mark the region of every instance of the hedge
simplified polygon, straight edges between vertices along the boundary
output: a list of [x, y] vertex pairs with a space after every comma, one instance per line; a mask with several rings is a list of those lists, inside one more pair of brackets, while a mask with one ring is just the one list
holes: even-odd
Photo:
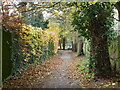
[[[59, 38], [55, 31], [54, 32], [52, 31], [42, 30], [41, 28], [35, 27], [34, 27], [30, 25], [23, 24], [20, 29], [15, 29], [15, 31], [16, 32], [12, 33], [12, 43], [11, 48], [12, 46], [12, 53], [11, 51], [12, 57], [12, 59], [8, 61], [11, 62], [12, 62], [12, 66], [9, 68], [12, 69], [11, 74], [12, 75], [17, 75], [18, 73], [20, 74], [23, 69], [24, 68], [28, 66], [29, 64], [33, 64], [34, 63], [35, 65], [39, 64], [44, 60], [50, 56], [55, 54], [56, 52], [57, 54], [58, 46], [58, 42]], [[8, 76], [10, 76], [6, 74], [6, 77], [2, 78], [4, 79]], [[8, 72], [7, 68], [6, 71], [7, 72]], [[7, 62], [6, 62], [6, 63], [10, 64]]]

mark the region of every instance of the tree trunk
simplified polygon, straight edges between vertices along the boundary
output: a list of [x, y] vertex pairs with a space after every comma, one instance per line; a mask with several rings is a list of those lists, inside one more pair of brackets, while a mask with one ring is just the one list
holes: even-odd
[[[120, 74], [120, 36], [118, 38], [118, 56], [119, 60], [117, 60], [117, 74]], [[118, 11], [119, 15], [119, 21], [118, 25], [119, 33], [120, 34], [120, 7]], [[120, 1], [119, 2], [120, 4]], [[119, 4], [119, 6], [120, 6], [120, 5]]]
[[89, 65], [89, 73], [93, 72], [95, 64], [94, 66], [95, 59], [94, 61], [94, 55], [95, 51], [94, 53], [95, 48], [93, 44], [93, 43], [95, 39], [92, 37], [90, 47], [90, 52]]
[[[93, 62], [95, 63], [95, 69], [94, 70], [95, 70], [95, 75], [96, 77], [103, 77], [105, 78], [109, 76], [111, 76], [112, 69], [111, 69], [111, 63], [110, 64], [109, 51], [108, 51], [108, 42], [107, 42], [107, 39], [108, 37], [105, 35], [102, 37], [99, 36], [102, 35], [108, 31], [104, 29], [104, 30], [100, 30], [100, 28], [98, 27], [99, 26], [99, 23], [97, 23], [98, 21], [93, 22], [96, 23], [96, 24], [93, 25], [93, 40], [92, 40], [92, 44], [91, 44], [92, 46], [91, 46], [92, 51], [91, 51], [91, 55], [92, 55], [92, 62], [91, 63], [94, 65]], [[96, 24], [98, 24], [97, 26]], [[95, 26], [94, 26], [95, 25]]]
[[72, 52], [73, 50], [73, 38], [71, 38], [72, 48]]
[[65, 50], [65, 44], [66, 38], [64, 36], [63, 41], [63, 50]]
[[77, 48], [77, 52], [78, 56], [85, 54], [83, 52], [83, 41], [81, 37], [79, 38], [78, 39]]
[[116, 65], [117, 73], [118, 74], [120, 75], [120, 37], [119, 35], [117, 41], [118, 39], [118, 58], [117, 56], [118, 59], [116, 64], [118, 65]]
[[100, 39], [100, 40], [98, 43], [97, 41], [93, 42], [93, 46], [95, 46], [95, 52], [94, 50], [95, 54], [94, 52], [95, 56], [95, 76], [98, 76], [96, 77], [101, 76], [106, 77], [111, 74], [112, 69], [111, 71], [111, 65], [110, 61], [108, 48], [107, 41], [107, 37], [104, 38]]
[[77, 40], [75, 36], [75, 52], [77, 52]]
[[77, 52], [77, 41], [75, 36], [73, 39], [73, 47], [72, 48], [73, 52]]
[[[118, 25], [118, 31], [119, 29], [118, 34], [120, 34], [120, 1], [115, 4], [116, 9], [117, 7], [119, 20]], [[116, 66], [116, 70], [117, 74], [120, 74], [120, 59], [118, 60], [117, 60], [116, 64], [115, 68]], [[120, 37], [118, 37], [118, 58], [120, 58]]]
[[61, 42], [61, 40], [59, 40], [60, 51], [62, 49]]
[[104, 15], [104, 10], [105, 9], [101, 8], [100, 9], [99, 15], [100, 14], [102, 15], [98, 17], [100, 18], [95, 19], [97, 18], [91, 19], [90, 24], [91, 31], [92, 35], [91, 40], [92, 38], [91, 45], [91, 53], [90, 55], [92, 56], [92, 60], [90, 62], [92, 65], [89, 66], [93, 68], [92, 64], [93, 65], [96, 65], [93, 67], [95, 67], [94, 69], [95, 77], [101, 77], [106, 78], [110, 76], [111, 76], [111, 72], [112, 72], [110, 60], [109, 56], [108, 45], [107, 39], [108, 39], [107, 35], [105, 34], [108, 30], [108, 29], [104, 27], [104, 28], [101, 29], [102, 25], [103, 26], [107, 24], [105, 22], [107, 17]]
[[72, 40], [72, 51], [75, 52], [75, 37], [73, 37]]

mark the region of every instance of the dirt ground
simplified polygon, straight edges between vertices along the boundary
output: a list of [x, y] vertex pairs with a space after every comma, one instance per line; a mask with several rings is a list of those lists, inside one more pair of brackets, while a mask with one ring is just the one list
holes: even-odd
[[[76, 67], [76, 63], [80, 63], [84, 61], [84, 62], [88, 60], [88, 58], [87, 58], [83, 55], [84, 56], [76, 57], [75, 55], [76, 53], [71, 52], [71, 55], [73, 58], [72, 62], [70, 63], [70, 67], [68, 67], [69, 72], [71, 72], [73, 78], [78, 79], [76, 80], [80, 80], [80, 84], [82, 87], [83, 88], [104, 88], [108, 89], [106, 88], [112, 89], [110, 88], [114, 89], [117, 88], [115, 89], [120, 89], [120, 77], [113, 77], [109, 79], [103, 79], [103, 78], [95, 80], [94, 78], [86, 78], [88, 79], [84, 78], [84, 76], [90, 74], [87, 72], [88, 73], [82, 73], [81, 75], [80, 71], [81, 67], [79, 66], [80, 67]], [[88, 71], [88, 69], [86, 70]]]
[[75, 53], [74, 53], [70, 50], [64, 50], [66, 51], [60, 50], [59, 49], [58, 55], [52, 56], [48, 59], [43, 61], [41, 65], [34, 65], [32, 64], [27, 67], [29, 68], [24, 69], [21, 74], [17, 75], [18, 76], [13, 76], [8, 80], [4, 83], [3, 88], [116, 88], [120, 87], [120, 85], [118, 81], [120, 79], [116, 78], [114, 78], [107, 80], [101, 79], [96, 81], [92, 78], [88, 78], [88, 79], [83, 78], [86, 74], [87, 73], [83, 73], [81, 74], [79, 69], [82, 67], [76, 67], [76, 63], [82, 63], [80, 62], [88, 59], [84, 57], [86, 56], [75, 57]]

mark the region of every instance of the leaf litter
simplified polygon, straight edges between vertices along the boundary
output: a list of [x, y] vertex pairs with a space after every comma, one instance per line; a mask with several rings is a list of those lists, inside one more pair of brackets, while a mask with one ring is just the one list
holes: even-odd
[[[16, 75], [18, 76], [13, 76], [8, 80], [4, 83], [3, 88], [56, 88], [54, 87], [59, 88], [81, 88], [79, 87], [86, 88], [116, 88], [120, 87], [120, 82], [118, 82], [118, 78], [114, 78], [116, 77], [107, 80], [101, 79], [97, 81], [96, 81], [90, 76], [93, 76], [88, 74], [88, 68], [87, 64], [85, 68], [84, 64], [85, 66], [84, 60], [86, 63], [88, 59], [84, 56], [75, 57], [74, 53], [69, 50], [63, 51], [64, 50], [60, 50], [58, 55], [52, 56], [48, 59], [43, 61], [42, 64], [38, 65], [30, 64], [26, 69], [25, 67], [21, 74]], [[81, 66], [81, 62], [82, 64], [84, 66]], [[67, 55], [68, 57], [68, 58], [66, 57]]]

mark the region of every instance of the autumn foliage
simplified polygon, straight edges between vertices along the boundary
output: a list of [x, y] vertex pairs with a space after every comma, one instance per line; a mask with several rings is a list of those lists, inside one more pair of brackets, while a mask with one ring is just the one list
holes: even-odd
[[[56, 53], [57, 53], [58, 41], [58, 37], [56, 33], [57, 32], [52, 32], [52, 31], [50, 32], [46, 30], [42, 30], [41, 28], [35, 27], [34, 27], [30, 25], [23, 24], [22, 27], [18, 33], [18, 31], [16, 28], [16, 33], [20, 35], [20, 43], [25, 47], [23, 48], [22, 46], [22, 52], [25, 58], [24, 60], [26, 61], [30, 60], [30, 56], [33, 55], [37, 57], [36, 59], [39, 59], [44, 53], [44, 51], [48, 52], [49, 50], [48, 46], [49, 44], [49, 43], [53, 42], [54, 47], [53, 50], [53, 54]], [[44, 50], [41, 48], [44, 47]]]

